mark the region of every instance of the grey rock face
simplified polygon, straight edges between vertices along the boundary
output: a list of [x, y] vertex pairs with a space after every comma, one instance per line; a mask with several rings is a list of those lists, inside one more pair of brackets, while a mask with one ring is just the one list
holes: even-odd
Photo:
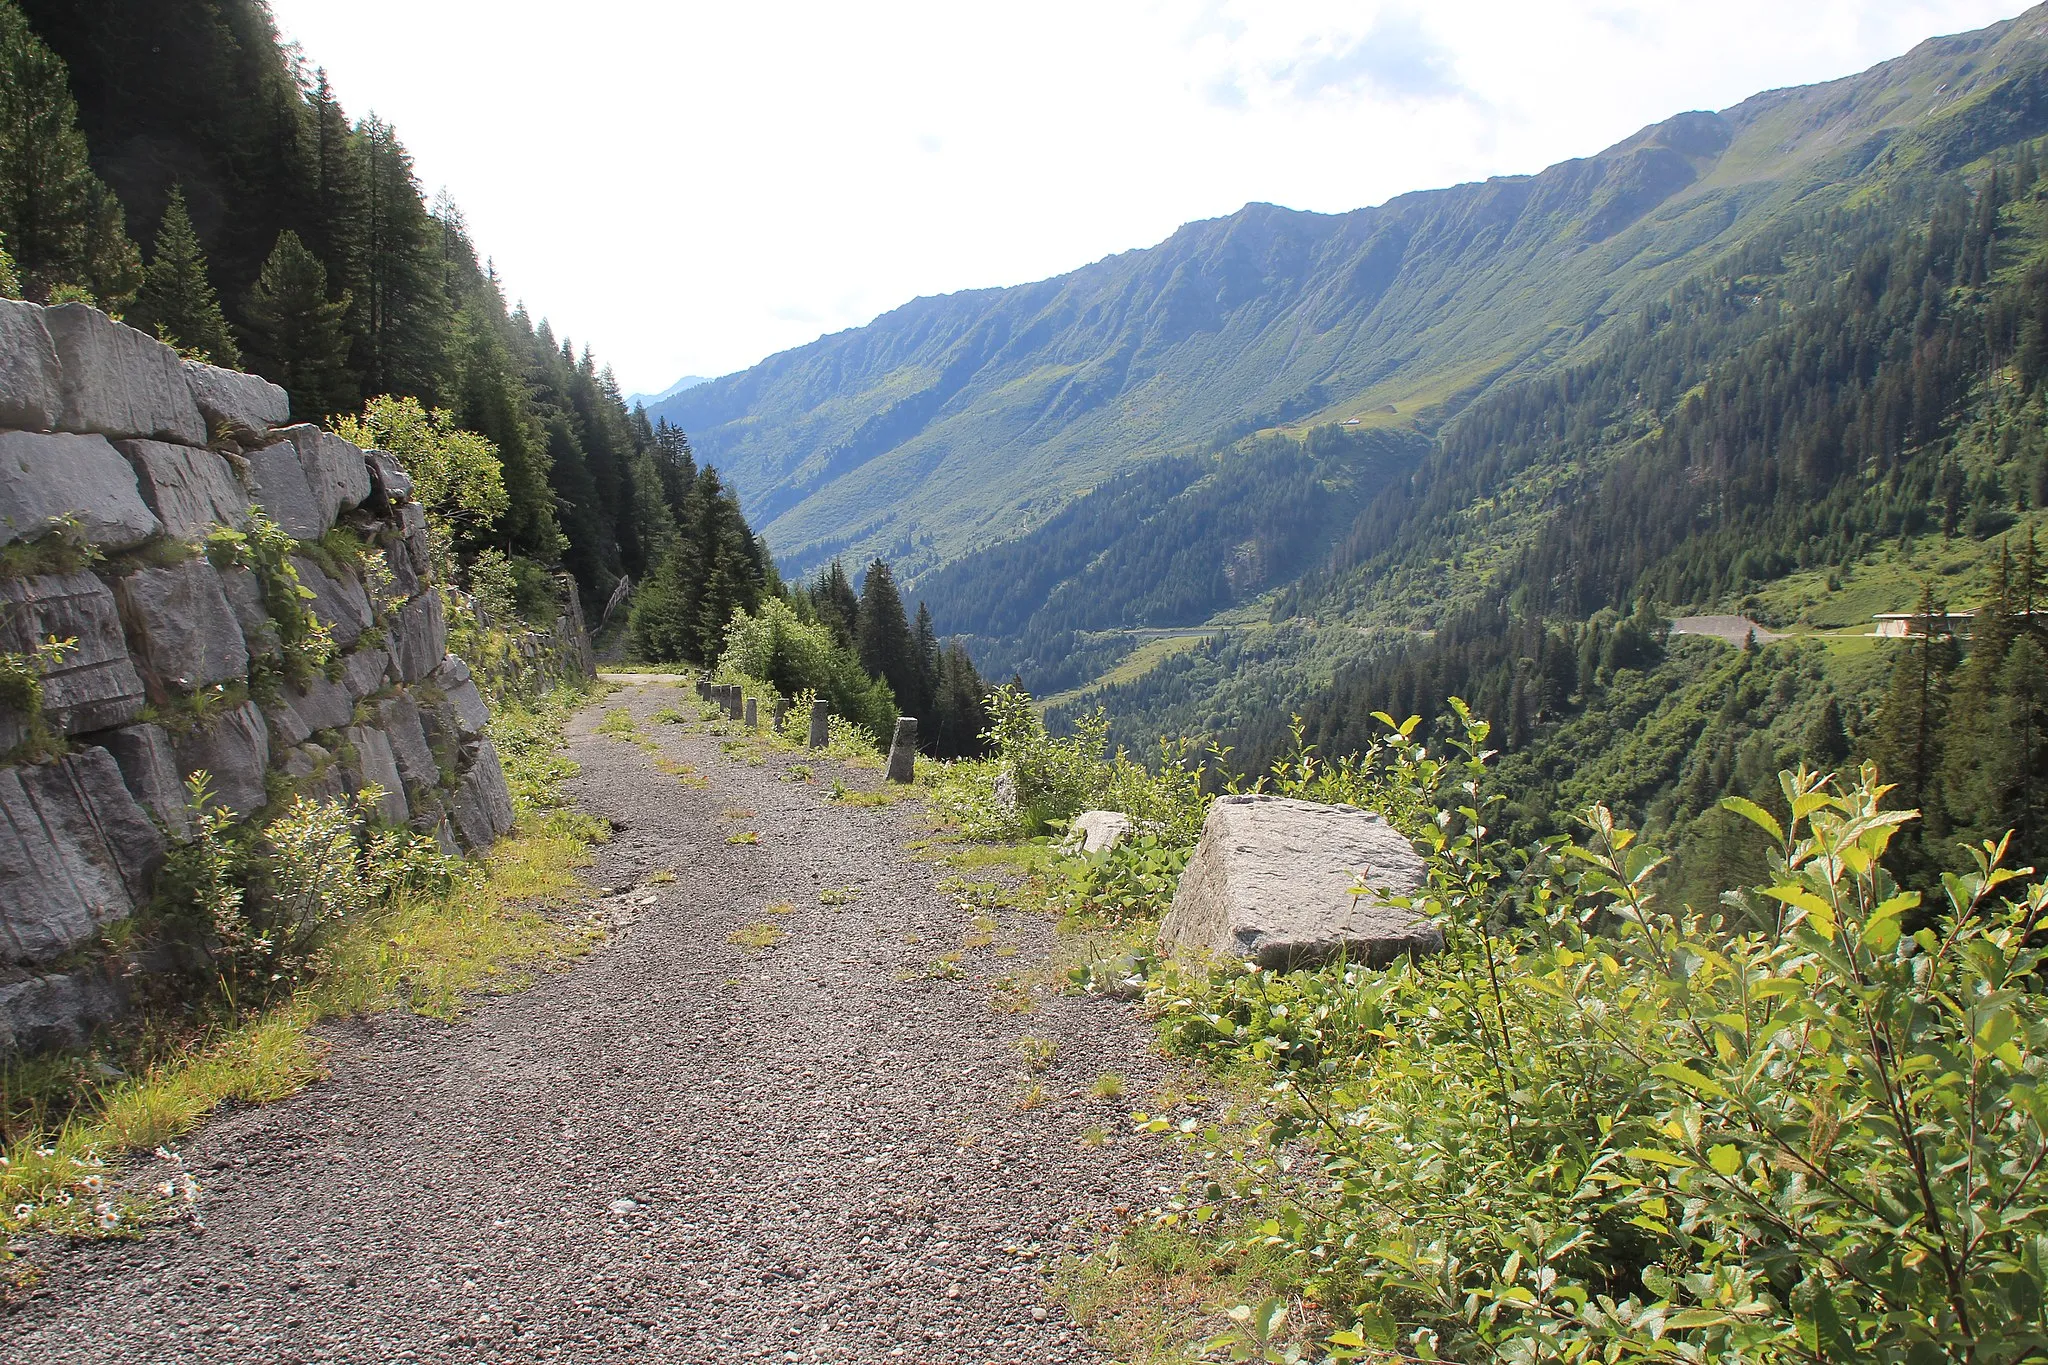
[[1213, 805], [1160, 933], [1166, 949], [1198, 949], [1226, 958], [1250, 958], [1267, 968], [1288, 969], [1313, 965], [1339, 957], [1380, 967], [1402, 954], [1434, 952], [1443, 946], [1438, 929], [1372, 894], [1353, 898], [1354, 874], [1363, 873], [1368, 885], [1405, 895], [1421, 886], [1426, 869], [1407, 839], [1378, 815], [1352, 807], [1321, 805], [1273, 796], [1220, 796]]
[[281, 654], [282, 644], [276, 621], [269, 614], [263, 599], [262, 589], [253, 571], [233, 565], [219, 574], [222, 591], [242, 632], [245, 644], [252, 658]]
[[429, 678], [432, 685], [439, 688], [454, 710], [459, 733], [465, 741], [483, 735], [488, 724], [489, 714], [465, 662], [455, 655], [447, 655]]
[[424, 510], [417, 503], [409, 503], [400, 509], [399, 518], [405, 546], [412, 559], [412, 566], [416, 577], [423, 581], [431, 576], [431, 544]]
[[345, 688], [322, 677], [314, 677], [302, 686], [288, 686], [285, 690], [285, 698], [306, 725], [314, 731], [338, 729], [350, 723], [353, 713], [354, 701]]
[[344, 731], [346, 741], [355, 753], [351, 771], [361, 786], [373, 783], [384, 792], [377, 805], [380, 819], [391, 825], [404, 825], [410, 816], [402, 777], [389, 739], [382, 731], [372, 727], [356, 726]]
[[379, 727], [388, 739], [409, 796], [430, 791], [439, 785], [441, 773], [425, 734], [419, 708], [410, 697], [401, 695], [381, 702], [377, 709]]
[[12, 1050], [31, 1051], [78, 1048], [85, 1046], [95, 1028], [120, 1018], [127, 1011], [128, 995], [120, 975], [103, 964], [70, 972], [37, 976], [0, 987], [0, 1055]]
[[303, 425], [288, 429], [302, 466], [307, 483], [318, 504], [323, 526], [332, 526], [340, 514], [360, 506], [369, 498], [371, 487], [369, 470], [361, 450], [340, 437], [315, 426]]
[[87, 943], [104, 926], [132, 913], [164, 856], [164, 839], [128, 792], [112, 754], [94, 746], [52, 763], [0, 769], [0, 949], [11, 962], [46, 962]]
[[269, 760], [268, 728], [259, 707], [251, 701], [186, 734], [172, 739], [180, 770], [188, 775], [203, 768], [211, 778], [212, 806], [227, 808], [239, 818], [246, 818], [262, 808], [267, 800], [265, 778]]
[[885, 777], [888, 781], [907, 784], [913, 782], [917, 744], [917, 720], [906, 716], [898, 719], [887, 762]]
[[392, 666], [390, 653], [381, 647], [368, 647], [350, 654], [344, 658], [342, 685], [352, 698], [359, 700], [381, 690], [386, 684], [391, 674]]
[[487, 738], [479, 744], [474, 761], [456, 791], [451, 811], [463, 846], [473, 851], [488, 847], [497, 837], [511, 830], [514, 818], [510, 795], [495, 748]]
[[398, 677], [406, 683], [424, 679], [438, 667], [447, 653], [447, 626], [444, 607], [438, 589], [430, 588], [400, 610], [391, 632], [391, 648], [397, 662]]
[[1098, 810], [1081, 813], [1070, 822], [1067, 838], [1061, 843], [1064, 852], [1089, 854], [1116, 848], [1129, 836], [1133, 825], [1130, 817], [1124, 813]]
[[324, 534], [332, 523], [322, 517], [321, 505], [308, 482], [294, 442], [281, 439], [245, 455], [252, 499], [268, 517], [296, 540], [315, 540]]
[[0, 300], [0, 427], [41, 431], [55, 428], [62, 411], [61, 372], [55, 346], [42, 317], [43, 310], [36, 305], [14, 300]]
[[166, 536], [197, 541], [218, 525], [246, 530], [250, 521], [247, 496], [238, 484], [225, 458], [210, 451], [152, 441], [126, 440], [114, 443], [133, 468], [143, 499], [161, 522]]
[[352, 577], [345, 579], [335, 579], [311, 559], [301, 555], [290, 557], [303, 586], [315, 594], [308, 604], [318, 619], [329, 626], [335, 645], [345, 650], [351, 647], [373, 620], [369, 599], [361, 584]]
[[294, 748], [286, 757], [282, 770], [294, 783], [298, 795], [315, 802], [332, 802], [348, 795], [348, 786], [342, 769], [328, 750], [316, 743], [306, 743]]
[[43, 319], [56, 348], [61, 370], [62, 411], [56, 425], [69, 432], [97, 432], [110, 437], [163, 439], [191, 446], [205, 446], [210, 435], [186, 381], [179, 357], [171, 347], [109, 318], [102, 311], [80, 303], [44, 309]]
[[0, 431], [0, 544], [37, 539], [69, 517], [77, 519], [86, 540], [111, 552], [134, 547], [160, 532], [161, 524], [141, 497], [133, 470], [106, 439], [99, 435]]
[[363, 452], [371, 478], [372, 500], [380, 504], [385, 512], [412, 499], [414, 492], [413, 480], [394, 456], [382, 450], [373, 449]]
[[202, 557], [168, 567], [139, 570], [115, 581], [115, 591], [130, 643], [151, 683], [167, 692], [191, 692], [211, 684], [245, 678], [250, 660], [235, 612], [228, 604], [218, 572]]
[[270, 427], [289, 421], [289, 397], [284, 389], [256, 375], [234, 371], [187, 359], [181, 366], [190, 394], [211, 430], [267, 432]]
[[415, 567], [411, 552], [403, 535], [388, 531], [382, 539], [381, 548], [385, 563], [391, 575], [391, 591], [405, 598], [413, 598], [425, 585], [425, 581]]
[[273, 754], [283, 752], [307, 741], [312, 736], [312, 728], [294, 706], [282, 696], [275, 700], [260, 704], [269, 732], [269, 748]]
[[126, 787], [171, 838], [182, 841], [193, 836], [194, 823], [177, 758], [167, 733], [155, 724], [142, 724], [115, 731], [103, 738], [103, 743], [118, 765]]
[[0, 581], [0, 652], [29, 653], [46, 638], [75, 639], [76, 644], [43, 674], [43, 713], [58, 733], [75, 734], [121, 724], [137, 715], [144, 702], [142, 681], [130, 659], [114, 594], [94, 573], [80, 572]]

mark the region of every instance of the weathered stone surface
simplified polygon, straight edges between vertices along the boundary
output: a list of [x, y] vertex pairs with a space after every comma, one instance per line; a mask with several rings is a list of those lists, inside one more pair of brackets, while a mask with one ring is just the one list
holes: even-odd
[[317, 743], [304, 743], [291, 750], [282, 766], [285, 775], [292, 780], [297, 794], [315, 802], [336, 801], [350, 793], [345, 774], [332, 753]]
[[898, 719], [887, 761], [885, 777], [888, 781], [907, 784], [914, 781], [917, 746], [917, 720], [913, 717], [903, 716]]
[[369, 471], [362, 450], [342, 438], [315, 426], [302, 425], [288, 429], [309, 486], [318, 503], [324, 524], [332, 526], [342, 513], [360, 506], [369, 498], [371, 487]]
[[398, 512], [405, 546], [411, 558], [415, 575], [423, 581], [431, 576], [431, 545], [424, 510], [416, 503], [409, 503]]
[[[402, 695], [383, 700], [377, 707], [378, 725], [388, 739], [409, 795], [430, 791], [439, 785], [441, 772], [425, 734], [419, 707], [409, 696]], [[416, 798], [413, 803], [417, 814], [419, 803]]]
[[167, 732], [155, 724], [141, 724], [112, 732], [102, 737], [102, 744], [115, 759], [128, 791], [173, 839], [186, 840], [194, 834], [193, 817], [176, 755]]
[[359, 700], [381, 690], [390, 678], [393, 666], [389, 652], [381, 647], [366, 647], [344, 657], [342, 686], [354, 698]]
[[65, 431], [92, 432], [119, 438], [157, 438], [194, 446], [206, 445], [210, 433], [186, 382], [178, 354], [166, 344], [115, 321], [98, 309], [82, 304], [66, 304], [44, 310], [43, 317], [60, 361], [62, 409], [56, 425]]
[[430, 677], [431, 684], [439, 689], [454, 708], [460, 734], [466, 740], [483, 734], [489, 722], [489, 711], [475, 685], [469, 669], [463, 660], [451, 654], [446, 656]]
[[304, 555], [294, 555], [290, 557], [303, 586], [315, 594], [308, 604], [318, 619], [329, 626], [335, 645], [345, 650], [353, 646], [359, 636], [372, 622], [373, 616], [367, 595], [361, 584], [353, 578], [338, 579], [330, 575], [317, 563]]
[[1070, 822], [1067, 837], [1061, 845], [1064, 852], [1089, 854], [1113, 849], [1122, 843], [1131, 832], [1132, 822], [1129, 816], [1120, 812], [1094, 810], [1081, 813]]
[[173, 740], [181, 772], [187, 775], [202, 769], [209, 773], [213, 806], [226, 808], [243, 819], [262, 808], [267, 800], [265, 777], [269, 761], [268, 727], [256, 702], [249, 702]]
[[829, 729], [830, 707], [828, 702], [821, 700], [814, 700], [812, 704], [808, 732], [808, 747], [815, 749], [824, 749], [829, 744]]
[[285, 698], [305, 723], [315, 731], [338, 729], [350, 723], [353, 715], [354, 700], [344, 687], [323, 677], [314, 677], [301, 686], [287, 686], [284, 691]]
[[281, 439], [244, 455], [252, 500], [261, 507], [267, 517], [297, 540], [317, 540], [332, 524], [322, 516], [321, 505], [309, 484], [295, 444], [288, 439]]
[[1419, 888], [1426, 869], [1407, 839], [1377, 814], [1346, 806], [1321, 805], [1263, 794], [1218, 797], [1161, 928], [1162, 945], [1170, 949], [1199, 949], [1221, 957], [1252, 958], [1265, 968], [1292, 969], [1338, 958], [1380, 966], [1403, 954], [1438, 951], [1443, 943], [1438, 929], [1372, 894], [1352, 897], [1356, 874], [1363, 874], [1368, 885], [1401, 894]]
[[312, 727], [289, 701], [281, 696], [271, 701], [260, 703], [269, 733], [269, 749], [274, 754], [281, 753], [309, 740], [312, 734]]
[[425, 580], [415, 568], [410, 550], [403, 535], [395, 532], [387, 532], [382, 539], [380, 548], [391, 577], [389, 592], [405, 598], [414, 597], [425, 585]]
[[218, 525], [246, 529], [250, 523], [248, 500], [225, 459], [211, 451], [153, 441], [125, 440], [114, 443], [133, 468], [143, 498], [162, 524], [164, 533], [177, 539], [200, 540]]
[[143, 682], [132, 664], [113, 592], [93, 573], [83, 571], [0, 581], [0, 651], [27, 654], [47, 638], [76, 641], [43, 675], [43, 714], [58, 733], [75, 734], [121, 724], [137, 715], [144, 702]]
[[284, 389], [256, 375], [234, 371], [187, 359], [181, 366], [191, 397], [211, 430], [268, 432], [269, 428], [290, 421], [289, 397]]
[[381, 512], [387, 514], [396, 507], [412, 500], [414, 493], [414, 482], [394, 455], [382, 450], [371, 449], [363, 452], [371, 480], [371, 498]]
[[510, 830], [514, 817], [510, 796], [499, 760], [492, 742], [485, 738], [478, 746], [475, 758], [456, 791], [451, 810], [463, 846], [473, 851], [488, 847], [500, 835]]
[[444, 607], [438, 589], [430, 588], [400, 609], [390, 631], [390, 645], [397, 664], [397, 675], [403, 682], [414, 682], [424, 679], [438, 667], [447, 653], [447, 626]]
[[281, 654], [282, 644], [277, 624], [269, 614], [263, 598], [262, 588], [253, 571], [236, 565], [220, 571], [221, 588], [242, 633], [246, 647], [252, 658]]
[[236, 616], [225, 595], [218, 572], [202, 557], [167, 567], [139, 570], [114, 581], [114, 589], [131, 648], [141, 662], [146, 681], [164, 693], [191, 692], [212, 684], [246, 678], [250, 658]]
[[364, 726], [347, 728], [343, 736], [353, 752], [351, 772], [360, 787], [373, 783], [384, 792], [378, 803], [378, 816], [389, 825], [404, 825], [409, 817], [409, 807], [405, 793], [403, 779], [388, 737], [380, 729]]
[[70, 972], [37, 976], [0, 986], [0, 1053], [83, 1048], [96, 1028], [114, 1022], [128, 1011], [127, 985], [110, 964], [97, 964]]
[[108, 750], [91, 746], [52, 763], [0, 769], [0, 949], [9, 960], [27, 964], [48, 961], [85, 944], [104, 926], [132, 913], [163, 858], [164, 838], [126, 789], [119, 767]]
[[109, 551], [132, 548], [160, 532], [161, 524], [140, 495], [133, 469], [104, 437], [98, 435], [0, 431], [0, 543], [34, 540], [68, 519], [76, 519], [86, 540]]
[[0, 427], [41, 431], [55, 428], [62, 411], [61, 371], [55, 347], [38, 306], [15, 300], [0, 300]]

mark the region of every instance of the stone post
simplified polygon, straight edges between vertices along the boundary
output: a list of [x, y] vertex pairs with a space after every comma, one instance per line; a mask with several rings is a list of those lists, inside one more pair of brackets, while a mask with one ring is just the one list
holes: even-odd
[[744, 725], [750, 731], [755, 731], [759, 729], [758, 719], [757, 700], [751, 696], [744, 699]]
[[813, 700], [811, 710], [808, 743], [810, 748], [821, 749], [827, 747], [829, 740], [829, 729], [828, 720], [831, 708], [826, 700]]
[[886, 777], [888, 781], [907, 784], [914, 781], [914, 765], [917, 748], [917, 720], [913, 717], [899, 717], [887, 762]]
[[786, 699], [778, 697], [773, 705], [771, 727], [778, 735], [782, 732], [785, 719], [790, 708], [790, 702]]

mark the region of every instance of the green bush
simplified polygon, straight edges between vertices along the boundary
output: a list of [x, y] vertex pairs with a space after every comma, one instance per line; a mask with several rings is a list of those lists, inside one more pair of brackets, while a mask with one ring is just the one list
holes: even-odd
[[1908, 812], [1881, 809], [1885, 789], [1869, 766], [1843, 788], [1803, 771], [1783, 775], [1788, 827], [1746, 801], [1729, 802], [1777, 843], [1769, 879], [1712, 914], [1659, 907], [1650, 888], [1663, 860], [1595, 806], [1583, 837], [1513, 853], [1487, 831], [1485, 727], [1458, 707], [1465, 733], [1447, 756], [1432, 755], [1397, 730], [1375, 760], [1376, 777], [1398, 800], [1438, 805], [1423, 829], [1430, 875], [1411, 906], [1443, 927], [1446, 951], [1378, 973], [1347, 966], [1284, 976], [1244, 969], [1155, 975], [1150, 997], [1170, 1046], [1192, 1056], [1267, 1069], [1278, 1097], [1257, 1142], [1238, 1147], [1214, 1138], [1215, 1194], [1263, 1198], [1274, 1215], [1248, 1236], [1347, 1327], [1328, 1338], [1333, 1357], [1549, 1361], [2028, 1361], [2044, 1359], [2042, 1260], [2047, 1247], [2048, 1019], [2039, 982], [2048, 884], [2003, 900], [2002, 846], [1975, 850], [1976, 871], [1942, 878], [1940, 913], [1916, 930], [1922, 896], [1896, 887], [1880, 861]]
[[886, 744], [893, 735], [898, 712], [895, 699], [886, 682], [869, 677], [853, 654], [837, 643], [826, 626], [802, 621], [783, 599], [765, 598], [758, 612], [735, 611], [728, 625], [718, 671], [768, 683], [780, 697], [794, 698], [806, 692], [827, 699], [835, 715], [867, 729], [878, 744]]
[[1190, 846], [1165, 844], [1157, 834], [1139, 832], [1108, 849], [1063, 859], [1059, 866], [1059, 879], [1051, 889], [1051, 900], [1066, 912], [1120, 923], [1162, 918], [1168, 909], [1191, 852]]

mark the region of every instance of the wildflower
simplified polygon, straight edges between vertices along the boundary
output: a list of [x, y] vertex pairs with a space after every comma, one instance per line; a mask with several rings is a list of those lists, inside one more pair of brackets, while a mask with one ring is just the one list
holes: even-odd
[[32, 1206], [26, 1203], [21, 1203], [14, 1206], [13, 1215], [16, 1220], [26, 1220], [33, 1214], [34, 1210]]
[[102, 1186], [102, 1178], [97, 1175], [88, 1175], [80, 1182], [87, 1191], [97, 1192]]

